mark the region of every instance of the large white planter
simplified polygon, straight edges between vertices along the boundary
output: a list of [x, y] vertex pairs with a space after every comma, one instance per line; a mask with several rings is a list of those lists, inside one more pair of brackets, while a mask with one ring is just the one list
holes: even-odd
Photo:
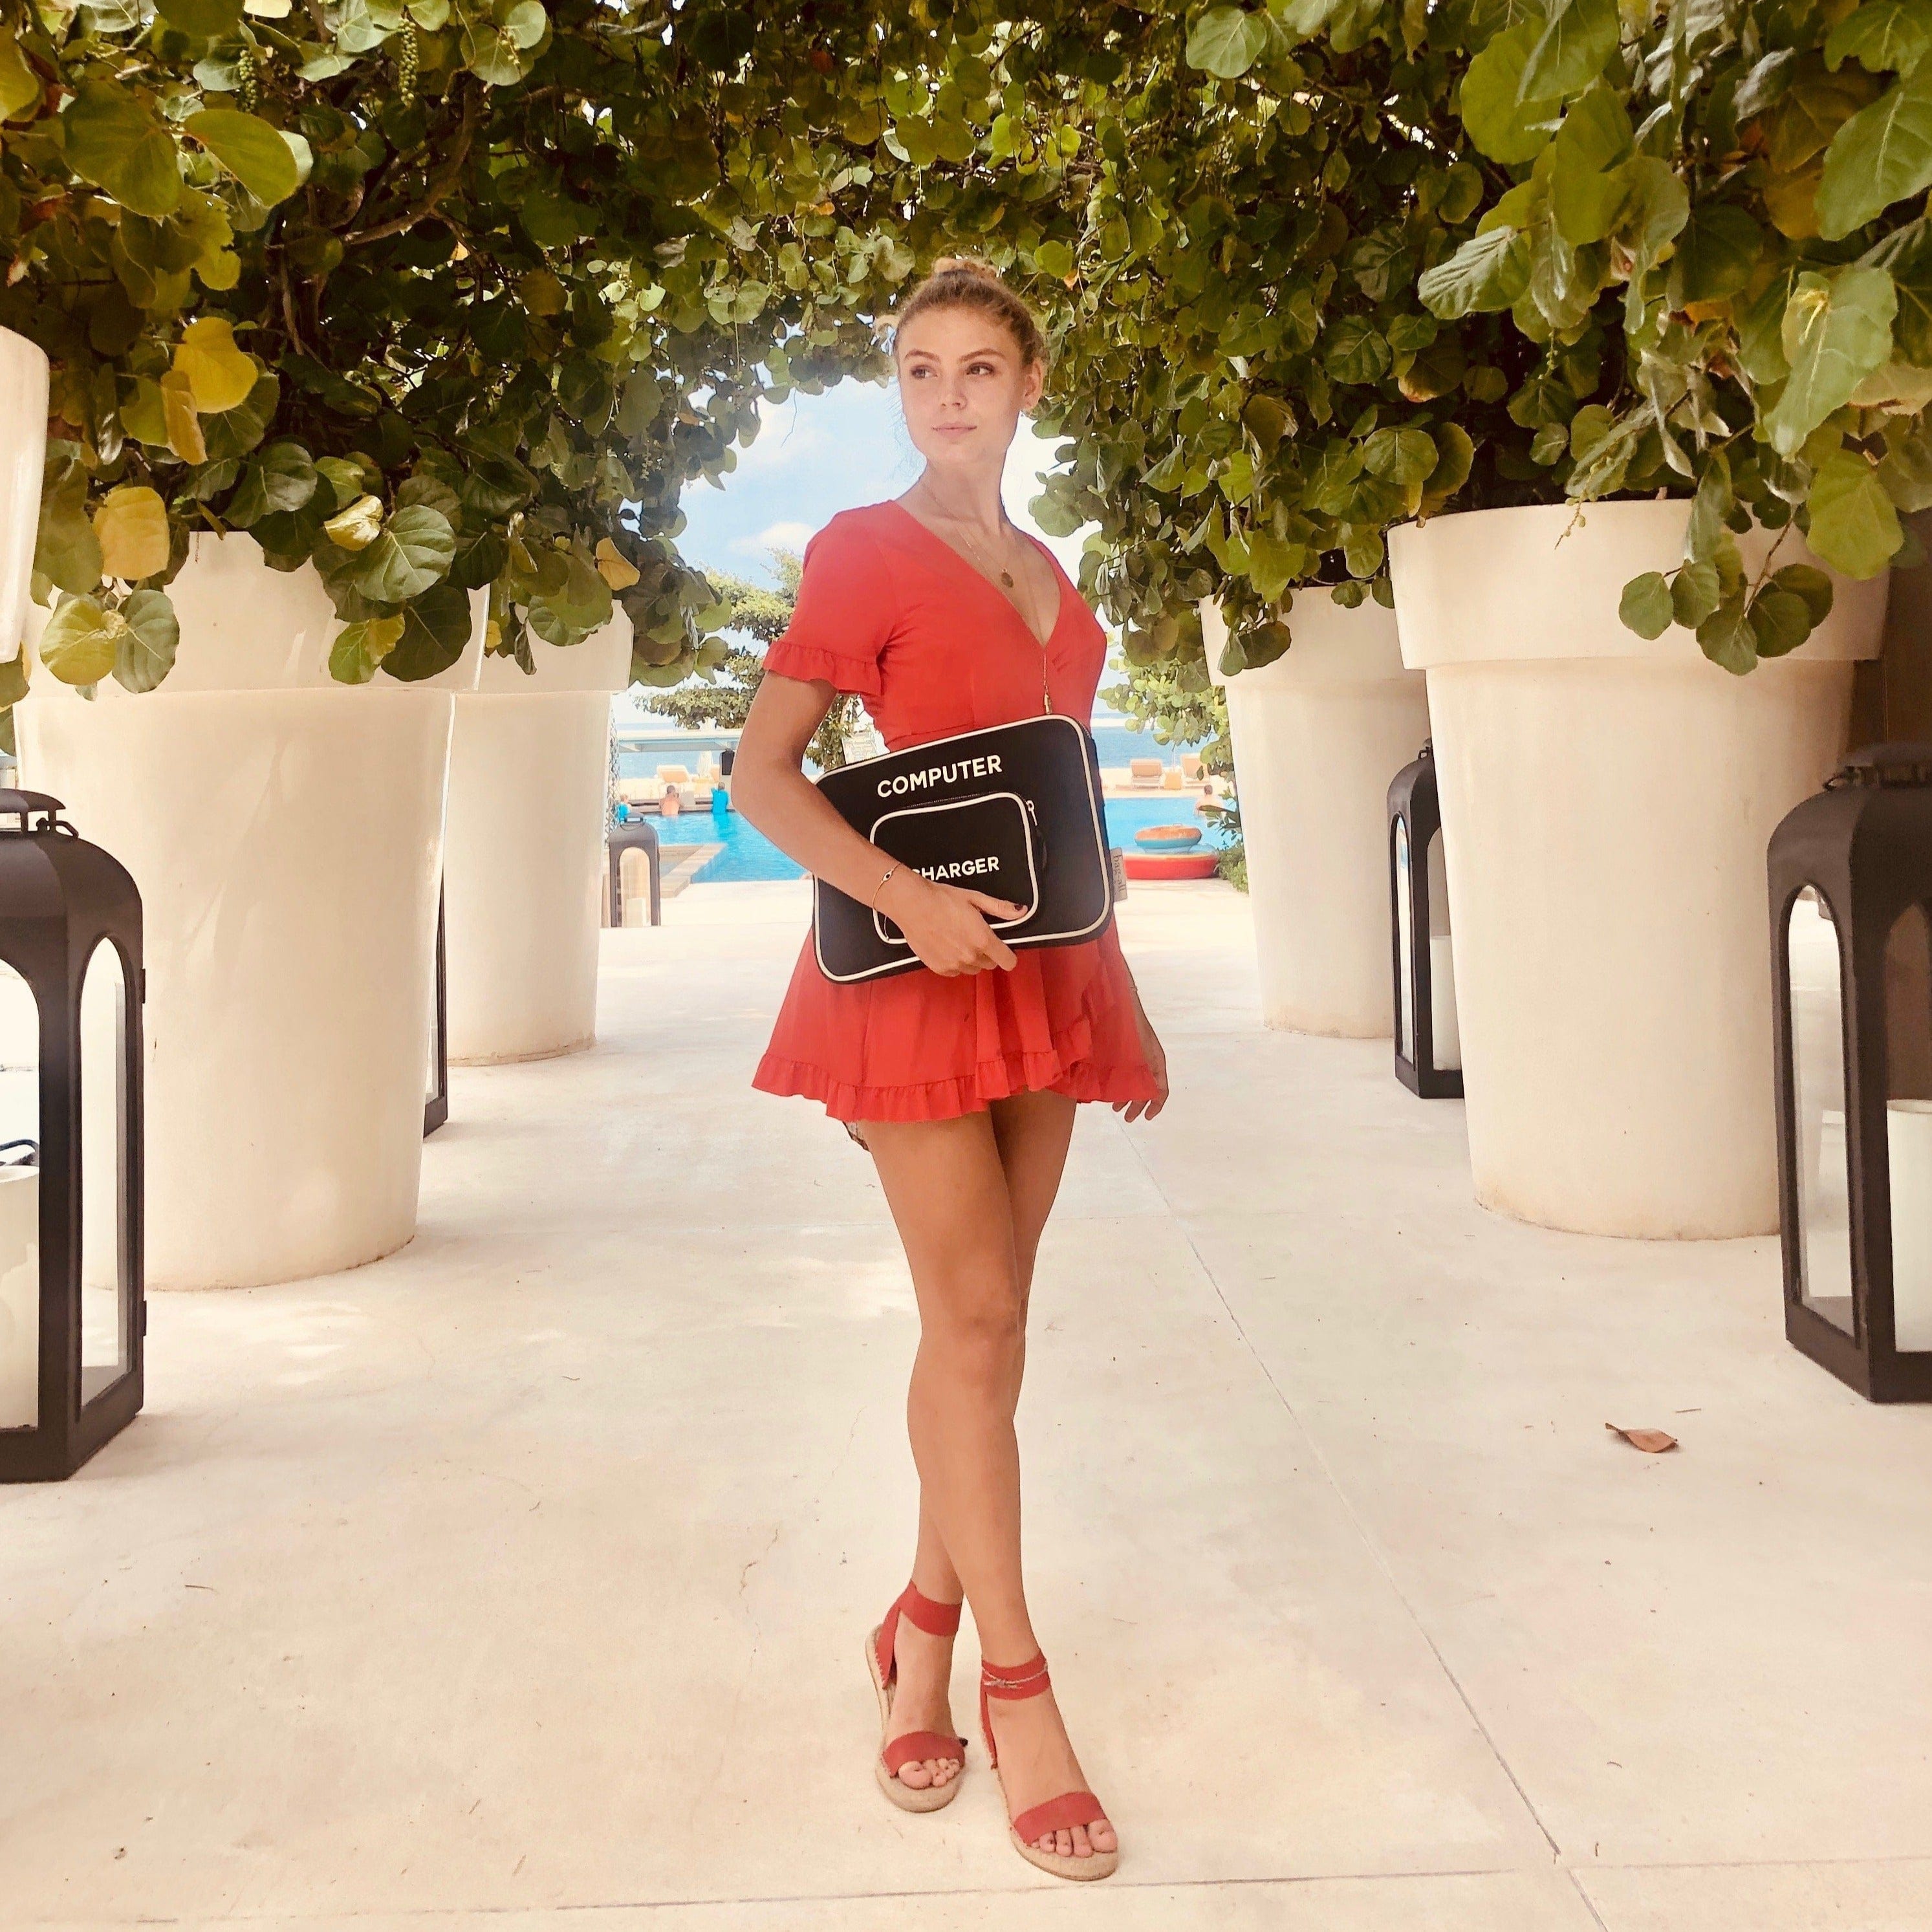
[[[339, 623], [313, 573], [270, 571], [250, 538], [201, 537], [170, 591], [182, 628], [178, 663], [159, 690], [137, 696], [105, 680], [91, 703], [38, 668], [19, 716], [24, 779], [63, 799], [76, 828], [125, 863], [142, 893], [146, 950], [146, 1274], [152, 1288], [243, 1286], [316, 1274], [374, 1260], [408, 1241], [415, 1229], [443, 807], [454, 691], [478, 676], [484, 598], [464, 658], [434, 681], [409, 686], [382, 676], [353, 688], [329, 679], [326, 657]], [[29, 614], [30, 643], [46, 614]]]
[[452, 1060], [475, 1064], [545, 1058], [589, 1046], [594, 1029], [611, 696], [628, 687], [632, 628], [620, 611], [609, 625], [576, 646], [560, 650], [533, 640], [534, 676], [503, 657], [486, 657], [478, 690], [458, 700], [451, 774], [446, 872], [448, 1046]]
[[[1478, 1199], [1526, 1221], [1587, 1232], [1649, 1238], [1712, 1238], [1767, 1233], [1777, 1227], [1766, 846], [1778, 820], [1829, 774], [1846, 732], [1854, 660], [1878, 652], [1888, 585], [1836, 578], [1833, 614], [1799, 651], [1738, 678], [1712, 664], [1681, 628], [1648, 642], [1623, 627], [1616, 613], [1624, 584], [1640, 571], [1672, 568], [1681, 555], [1688, 506], [1683, 501], [1547, 506], [1449, 515], [1393, 532], [1390, 556], [1405, 661], [1426, 671], [1441, 796], [1471, 1159]], [[1772, 540], [1760, 531], [1740, 541], [1754, 568]], [[1778, 558], [1816, 562], [1793, 534]]]
[[41, 349], [13, 332], [0, 329], [0, 658], [12, 658], [26, 614], [35, 546], [44, 458], [50, 391], [50, 361]]
[[1394, 1027], [1386, 796], [1389, 784], [1430, 736], [1425, 680], [1402, 665], [1394, 613], [1370, 599], [1352, 610], [1335, 604], [1328, 590], [1297, 591], [1290, 614], [1293, 646], [1272, 664], [1223, 679], [1217, 665], [1226, 628], [1212, 602], [1201, 605], [1209, 675], [1226, 692], [1255, 929], [1264, 1022], [1271, 1027], [1349, 1037], [1389, 1036]]

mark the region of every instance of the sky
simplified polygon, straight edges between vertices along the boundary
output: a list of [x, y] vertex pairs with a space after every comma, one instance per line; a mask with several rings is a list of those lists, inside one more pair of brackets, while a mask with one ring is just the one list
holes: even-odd
[[[838, 512], [887, 500], [903, 493], [918, 476], [922, 463], [904, 428], [896, 389], [848, 379], [820, 396], [795, 393], [782, 404], [764, 406], [759, 434], [719, 488], [703, 480], [686, 488], [681, 502], [688, 524], [678, 544], [686, 560], [705, 568], [769, 582], [768, 551], [774, 545], [801, 552], [807, 538]], [[1054, 441], [1034, 436], [1024, 421], [1009, 454], [1004, 484], [1008, 514], [1022, 527], [1042, 537], [1026, 506], [1038, 490], [1037, 476], [1051, 464]], [[1076, 575], [1084, 533], [1048, 542], [1070, 575]]]
[[[774, 582], [769, 554], [774, 546], [802, 554], [806, 539], [840, 511], [885, 500], [902, 494], [919, 476], [922, 462], [905, 430], [895, 387], [876, 386], [853, 379], [816, 396], [795, 392], [783, 404], [763, 406], [760, 433], [719, 486], [703, 480], [688, 486], [680, 500], [688, 524], [677, 544], [686, 560], [703, 568], [760, 583]], [[1064, 538], [1040, 532], [1028, 508], [1041, 472], [1051, 466], [1057, 440], [1036, 436], [1024, 418], [1008, 455], [1002, 484], [1007, 512], [1015, 524], [1046, 542], [1076, 582], [1084, 530]], [[616, 700], [615, 714], [621, 723], [650, 723], [643, 692], [634, 691]], [[1112, 716], [1110, 707], [1096, 703], [1096, 714]]]

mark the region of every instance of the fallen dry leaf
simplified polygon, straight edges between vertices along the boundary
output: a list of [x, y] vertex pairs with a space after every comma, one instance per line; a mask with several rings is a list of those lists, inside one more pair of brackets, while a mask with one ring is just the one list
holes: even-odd
[[1640, 1450], [1650, 1454], [1661, 1454], [1678, 1448], [1678, 1439], [1664, 1431], [1646, 1428], [1628, 1429], [1606, 1422], [1605, 1428]]

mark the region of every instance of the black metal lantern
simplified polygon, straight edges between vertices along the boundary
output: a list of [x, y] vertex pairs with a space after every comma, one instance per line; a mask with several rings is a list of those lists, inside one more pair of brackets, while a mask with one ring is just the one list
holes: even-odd
[[440, 884], [438, 918], [435, 946], [433, 989], [433, 1020], [425, 1078], [423, 1135], [425, 1138], [447, 1122], [448, 1116], [448, 1006], [446, 933], [446, 891]]
[[608, 850], [610, 924], [620, 928], [626, 922], [621, 862], [624, 851], [635, 848], [645, 853], [648, 871], [648, 922], [654, 926], [662, 924], [661, 844], [654, 827], [640, 819], [610, 826], [606, 836]]
[[141, 902], [128, 872], [59, 819], [60, 801], [41, 794], [0, 790], [0, 1480], [50, 1480], [68, 1476], [137, 1414], [143, 1401], [143, 1334], [141, 1003], [143, 995]]
[[1395, 1071], [1404, 1084], [1420, 1097], [1462, 1097], [1463, 1094], [1437, 780], [1431, 744], [1426, 743], [1416, 760], [1398, 774], [1388, 792], [1394, 968]]
[[1773, 943], [1779, 1155], [1786, 1336], [1795, 1346], [1874, 1401], [1932, 1401], [1932, 745], [1888, 745], [1853, 753], [1820, 794], [1800, 804], [1778, 826], [1768, 849]]

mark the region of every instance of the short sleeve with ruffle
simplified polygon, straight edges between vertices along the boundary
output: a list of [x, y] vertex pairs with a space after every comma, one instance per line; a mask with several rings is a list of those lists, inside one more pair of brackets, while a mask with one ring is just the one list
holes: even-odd
[[823, 680], [840, 692], [876, 698], [882, 692], [880, 658], [893, 625], [894, 608], [890, 568], [874, 537], [860, 519], [842, 512], [812, 537], [806, 545], [794, 614], [784, 633], [768, 648], [763, 663], [765, 671], [801, 680]]

